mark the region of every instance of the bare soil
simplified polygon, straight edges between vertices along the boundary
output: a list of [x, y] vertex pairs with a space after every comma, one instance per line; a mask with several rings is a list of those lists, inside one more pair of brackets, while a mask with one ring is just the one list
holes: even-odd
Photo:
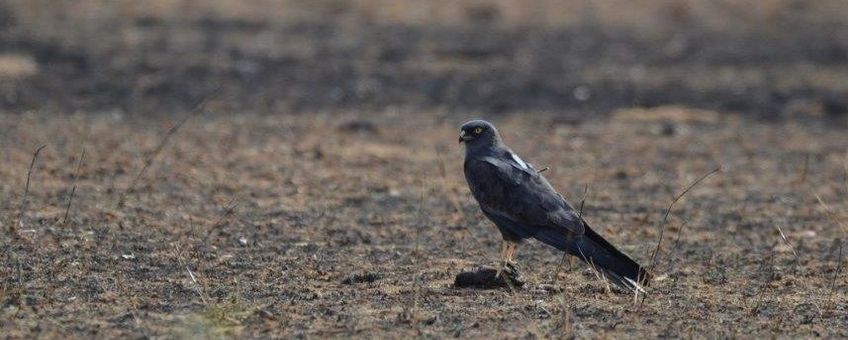
[[[674, 134], [662, 134], [668, 123], [607, 120], [571, 125], [533, 117], [495, 119], [514, 148], [534, 164], [551, 168], [547, 178], [575, 203], [588, 185], [584, 216], [609, 239], [644, 264], [658, 241], [658, 225], [672, 198], [692, 180], [720, 165], [724, 170], [697, 187], [672, 210], [657, 263], [657, 279], [641, 307], [630, 294], [609, 294], [586, 266], [577, 264], [557, 275], [560, 255], [532, 241], [518, 253], [527, 285], [516, 291], [453, 288], [455, 274], [478, 264], [494, 264], [500, 247], [497, 231], [483, 218], [467, 191], [461, 174], [462, 150], [454, 143], [457, 122], [401, 115], [203, 116], [190, 120], [157, 157], [120, 209], [116, 204], [173, 122], [82, 114], [66, 116], [18, 115], [1, 117], [5, 128], [2, 176], [3, 256], [2, 324], [8, 335], [136, 337], [191, 334], [358, 336], [554, 336], [572, 334], [579, 336], [722, 336], [747, 335], [846, 336], [846, 274], [836, 272], [846, 228], [846, 159], [844, 131], [819, 125], [765, 124], [725, 116], [712, 123], [672, 123]], [[27, 205], [20, 216], [27, 169], [35, 146], [46, 143], [34, 167]], [[67, 224], [63, 218], [79, 152], [86, 150]], [[351, 131], [349, 121], [371, 128]]]
[[[598, 8], [595, 20], [531, 27], [502, 2], [475, 2], [456, 18], [445, 15], [436, 25], [366, 0], [335, 8], [329, 0], [280, 22], [251, 10], [173, 15], [166, 0], [145, 11], [116, 12], [99, 1], [87, 1], [104, 13], [65, 8], [68, 22], [47, 20], [25, 2], [9, 1], [0, 5], [0, 16], [15, 19], [0, 27], [4, 69], [0, 76], [0, 330], [8, 338], [357, 337], [506, 337], [848, 337], [848, 246], [848, 155], [846, 127], [844, 22], [800, 13], [836, 13], [844, 7], [785, 8], [789, 2], [768, 2], [758, 23], [742, 17], [723, 30], [710, 20], [726, 15], [695, 6], [688, 12], [659, 1], [642, 1], [657, 11], [631, 22]], [[484, 289], [454, 287], [456, 274], [497, 261], [501, 236], [478, 210], [462, 178], [463, 148], [456, 144], [457, 128], [465, 120], [479, 117], [493, 120], [514, 150], [537, 167], [574, 204], [584, 201], [584, 216], [603, 236], [645, 265], [661, 240], [649, 294], [637, 296], [609, 289], [585, 264], [567, 260], [560, 269], [561, 254], [536, 242], [527, 242], [517, 252], [524, 287]], [[718, 167], [722, 168], [675, 203], [665, 224], [662, 215], [688, 184]], [[787, 17], [795, 26], [770, 26], [763, 23]], [[189, 109], [220, 87], [201, 110]], [[70, 25], [86, 12], [87, 25]], [[616, 20], [652, 25], [623, 26]], [[46, 144], [33, 164], [33, 152]]]

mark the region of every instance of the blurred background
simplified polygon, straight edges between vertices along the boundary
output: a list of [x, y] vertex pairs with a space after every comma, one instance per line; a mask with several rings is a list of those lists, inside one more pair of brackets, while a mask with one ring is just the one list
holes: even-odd
[[73, 112], [78, 110], [154, 114], [169, 114], [186, 110], [220, 86], [224, 112], [291, 113], [358, 110], [420, 112], [553, 113], [569, 119], [608, 113], [618, 108], [680, 105], [773, 119], [797, 116], [843, 117], [848, 109], [848, 2], [837, 0], [684, 1], [660, 0], [432, 0], [428, 1], [366, 0], [208, 0], [105, 1], [3, 0], [0, 4], [0, 110], [11, 112], [34, 110]]
[[[208, 338], [457, 337], [480, 338], [691, 338], [693, 334], [711, 338], [848, 337], [848, 285], [843, 244], [848, 235], [848, 159], [845, 130], [848, 125], [848, 1], [842, 0], [145, 0], [0, 0], [0, 329], [11, 338]], [[475, 116], [493, 120], [512, 149], [537, 167], [587, 217], [594, 229], [640, 263], [656, 264], [650, 298], [637, 306], [629, 294], [605, 294], [604, 283], [585, 265], [561, 270], [561, 253], [530, 241], [518, 254], [528, 285], [519, 292], [454, 288], [455, 274], [481, 264], [495, 264], [502, 240], [469, 194], [462, 169], [464, 150], [456, 141], [459, 124]], [[721, 170], [676, 201], [683, 188], [720, 166]]]

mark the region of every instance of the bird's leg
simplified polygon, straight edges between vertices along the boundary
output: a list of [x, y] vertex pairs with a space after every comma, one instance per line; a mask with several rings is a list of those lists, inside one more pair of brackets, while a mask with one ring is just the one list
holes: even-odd
[[509, 242], [505, 240], [504, 240], [502, 244], [502, 249], [501, 253], [500, 264], [496, 273], [495, 278], [499, 278], [506, 266], [508, 257]]
[[499, 277], [505, 270], [509, 270], [513, 275], [516, 268], [514, 258], [517, 249], [518, 243], [513, 242], [504, 240], [502, 247], [502, 251], [501, 256], [500, 265], [497, 272], [495, 278]]
[[512, 242], [505, 242], [507, 243], [506, 248], [506, 266], [509, 266], [511, 270], [512, 269], [514, 270], [516, 266], [516, 263], [514, 259], [515, 254], [517, 251], [518, 243]]

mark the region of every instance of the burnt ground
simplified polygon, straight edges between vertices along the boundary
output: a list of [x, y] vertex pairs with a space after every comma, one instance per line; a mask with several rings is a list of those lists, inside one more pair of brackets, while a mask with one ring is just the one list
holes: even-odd
[[[149, 14], [97, 20], [72, 30], [41, 28], [12, 0], [0, 12], [12, 25], [0, 25], [3, 52], [18, 59], [0, 58], [0, 162], [0, 326], [7, 337], [410, 337], [730, 337], [735, 336], [848, 337], [848, 288], [844, 242], [848, 228], [848, 153], [845, 135], [845, 25], [840, 21], [783, 20], [778, 28], [719, 30], [678, 11], [649, 31], [582, 21], [559, 27], [527, 27], [499, 23], [498, 12], [483, 7], [467, 12], [467, 23], [430, 25], [348, 19], [345, 8], [322, 8], [319, 16], [281, 22], [212, 16], [177, 19]], [[501, 239], [473, 202], [462, 178], [462, 148], [456, 144], [457, 126], [480, 115], [497, 123], [508, 143], [527, 160], [550, 169], [545, 176], [575, 204], [585, 201], [584, 215], [599, 232], [640, 262], [647, 264], [663, 229], [655, 279], [646, 298], [608, 290], [587, 266], [575, 262], [559, 271], [560, 254], [533, 241], [522, 246], [518, 257], [526, 284], [518, 290], [454, 288], [454, 277], [464, 270], [496, 262]], [[699, 184], [674, 206], [667, 223], [662, 223], [664, 211], [687, 185], [720, 165], [722, 170]], [[221, 88], [198, 113], [187, 111], [216, 88]], [[27, 174], [35, 148], [45, 144], [34, 165], [26, 195]], [[77, 185], [66, 221], [66, 208], [72, 186]]]
[[[650, 295], [641, 307], [627, 294], [610, 294], [583, 264], [556, 276], [559, 254], [531, 241], [518, 254], [528, 284], [517, 292], [452, 288], [454, 276], [465, 268], [494, 262], [500, 249], [498, 232], [482, 217], [467, 191], [461, 173], [462, 149], [454, 143], [457, 122], [442, 123], [430, 117], [341, 115], [198, 117], [188, 122], [163, 151], [119, 208], [118, 201], [170, 125], [126, 118], [84, 115], [64, 116], [4, 116], [3, 205], [3, 261], [2, 324], [8, 335], [146, 336], [225, 333], [243, 336], [408, 336], [573, 335], [582, 336], [717, 336], [750, 335], [845, 336], [848, 318], [845, 271], [838, 272], [840, 241], [845, 235], [846, 160], [844, 131], [817, 125], [758, 123], [722, 116], [713, 121], [672, 123], [674, 133], [667, 136], [668, 123], [621, 117], [572, 125], [539, 118], [517, 117], [495, 119], [515, 149], [535, 164], [551, 168], [547, 177], [573, 201], [579, 201], [586, 185], [585, 216], [607, 237], [644, 264], [658, 239], [657, 225], [674, 196], [690, 182], [720, 164], [724, 170], [695, 188], [672, 210]], [[27, 168], [35, 145], [48, 144], [37, 160], [23, 217], [19, 216]], [[86, 149], [68, 222], [62, 222], [79, 152]], [[780, 239], [779, 226], [789, 243]], [[830, 209], [817, 202], [816, 193]]]
[[[490, 113], [553, 112], [562, 115], [576, 108], [583, 114], [603, 115], [619, 107], [651, 107], [674, 104], [728, 112], [742, 112], [762, 118], [780, 118], [813, 105], [820, 114], [843, 116], [848, 110], [848, 72], [844, 66], [848, 55], [848, 6], [832, 8], [788, 1], [760, 17], [745, 17], [745, 8], [689, 9], [653, 0], [640, 7], [658, 8], [638, 27], [617, 24], [599, 9], [555, 25], [534, 25], [533, 20], [501, 25], [499, 7], [468, 8], [454, 21], [444, 18], [421, 24], [367, 18], [362, 4], [314, 9], [304, 14], [279, 20], [242, 15], [202, 14], [201, 8], [181, 16], [139, 12], [122, 12], [114, 5], [93, 1], [93, 5], [41, 8], [43, 12], [68, 11], [63, 15], [36, 15], [12, 5], [6, 10], [11, 22], [21, 22], [0, 34], [0, 52], [24, 53], [39, 63], [42, 72], [1, 89], [0, 107], [14, 111], [48, 108], [60, 112], [116, 110], [151, 115], [187, 109], [217, 88], [231, 112], [286, 113], [345, 110], [383, 111], [388, 107], [416, 110], [445, 110], [459, 114], [477, 110]], [[728, 23], [710, 24], [709, 17], [732, 17]], [[550, 11], [575, 12], [575, 8], [554, 8]]]

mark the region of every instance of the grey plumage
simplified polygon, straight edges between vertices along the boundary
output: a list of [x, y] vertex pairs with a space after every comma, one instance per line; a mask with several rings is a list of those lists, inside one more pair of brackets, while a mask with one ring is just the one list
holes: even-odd
[[646, 285], [650, 278], [647, 271], [592, 230], [579, 214], [530, 163], [525, 162], [504, 144], [496, 128], [486, 121], [474, 120], [463, 124], [460, 134], [460, 143], [466, 143], [464, 171], [467, 182], [484, 215], [492, 221], [500, 231], [505, 242], [505, 249], [512, 245], [512, 251], [505, 250], [505, 261], [510, 261], [516, 245], [525, 239], [533, 238], [582, 259], [603, 273], [609, 280], [626, 289], [639, 289], [640, 285]]

